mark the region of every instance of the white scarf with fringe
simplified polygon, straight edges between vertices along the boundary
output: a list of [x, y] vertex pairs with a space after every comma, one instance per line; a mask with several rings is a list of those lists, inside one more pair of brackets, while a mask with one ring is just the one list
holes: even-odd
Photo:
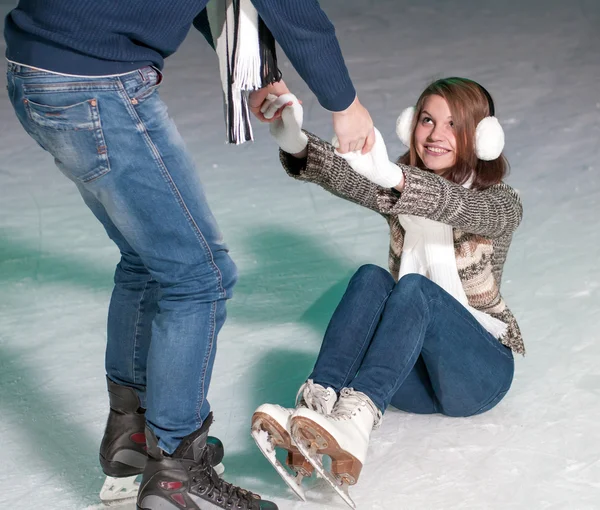
[[280, 79], [280, 74], [277, 68], [274, 39], [260, 18], [251, 0], [211, 0], [207, 5], [207, 14], [210, 28], [219, 62], [220, 74], [224, 96], [227, 134], [228, 142], [238, 144], [253, 140], [253, 136], [248, 105], [248, 96], [250, 91], [255, 90]]
[[[415, 273], [425, 276], [438, 285], [451, 295], [467, 309], [484, 328], [496, 338], [500, 338], [506, 333], [507, 325], [503, 322], [469, 305], [467, 297], [458, 273], [454, 246], [453, 229], [450, 225], [413, 215], [399, 215], [398, 218], [405, 232], [399, 275], [400, 278], [406, 274]], [[470, 187], [470, 181], [463, 186]]]

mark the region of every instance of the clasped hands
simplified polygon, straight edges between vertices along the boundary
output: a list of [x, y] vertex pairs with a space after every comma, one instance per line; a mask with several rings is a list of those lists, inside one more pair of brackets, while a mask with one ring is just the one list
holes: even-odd
[[[303, 115], [303, 110], [302, 106], [296, 97], [289, 92], [278, 96], [271, 94], [266, 97], [260, 110], [267, 120], [275, 119], [270, 122], [270, 133], [283, 151], [298, 157], [306, 157], [306, 148], [308, 144], [308, 136], [302, 131]], [[346, 160], [353, 170], [379, 186], [386, 188], [403, 188], [404, 178], [402, 170], [389, 159], [386, 145], [380, 132], [375, 128], [375, 142], [370, 152], [363, 154], [360, 150], [342, 153], [338, 152], [340, 145], [336, 136], [332, 142], [336, 155]]]

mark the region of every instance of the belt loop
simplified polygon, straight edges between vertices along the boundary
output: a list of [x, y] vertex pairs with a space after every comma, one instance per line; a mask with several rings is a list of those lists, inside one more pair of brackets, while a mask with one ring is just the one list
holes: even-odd
[[152, 66], [152, 68], [156, 73], [157, 76], [156, 81], [156, 85], [159, 85], [163, 80], [163, 75], [162, 71], [158, 68], [154, 66]]

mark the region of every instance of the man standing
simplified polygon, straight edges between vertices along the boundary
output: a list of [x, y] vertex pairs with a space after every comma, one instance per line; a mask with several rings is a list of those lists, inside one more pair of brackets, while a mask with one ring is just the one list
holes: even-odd
[[[207, 438], [212, 416], [207, 397], [216, 350], [216, 339], [226, 317], [225, 302], [230, 297], [238, 275], [210, 210], [190, 155], [157, 92], [165, 58], [176, 51], [194, 22], [201, 18], [208, 0], [104, 0], [22, 0], [6, 17], [5, 32], [7, 47], [9, 96], [19, 120], [29, 135], [55, 158], [58, 168], [74, 182], [86, 203], [121, 252], [108, 314], [106, 369], [111, 409], [100, 452], [101, 465], [108, 476], [129, 476], [144, 472], [138, 503], [138, 510], [233, 508], [249, 510], [276, 509], [276, 505], [217, 478], [213, 466], [221, 453]], [[257, 11], [322, 106], [333, 112], [334, 128], [340, 142], [340, 151], [369, 150], [374, 140], [372, 119], [357, 98], [331, 24], [316, 1], [252, 0]], [[281, 81], [251, 94], [250, 105], [258, 117], [261, 103], [270, 92], [279, 95], [287, 90]]]

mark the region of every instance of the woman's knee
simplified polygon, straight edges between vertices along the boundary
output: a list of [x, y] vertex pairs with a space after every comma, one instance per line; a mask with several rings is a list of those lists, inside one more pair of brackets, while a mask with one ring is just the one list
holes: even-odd
[[410, 300], [413, 304], [422, 302], [423, 300], [417, 298], [423, 294], [423, 289], [427, 284], [428, 279], [420, 274], [411, 273], [402, 277], [395, 286], [390, 297], [391, 301], [399, 301]]
[[410, 273], [401, 277], [394, 290], [395, 294], [414, 296], [420, 295], [426, 297], [430, 301], [438, 298], [447, 293], [438, 285], [425, 276], [417, 273]]
[[429, 283], [433, 283], [428, 278], [420, 274], [416, 273], [410, 273], [401, 277], [397, 285], [399, 288], [403, 288], [407, 290], [415, 290], [422, 289], [428, 286]]
[[388, 271], [376, 265], [370, 264], [363, 265], [356, 271], [351, 280], [352, 284], [366, 285], [370, 287], [374, 285], [381, 285], [385, 287], [391, 288], [395, 283], [394, 279]]

